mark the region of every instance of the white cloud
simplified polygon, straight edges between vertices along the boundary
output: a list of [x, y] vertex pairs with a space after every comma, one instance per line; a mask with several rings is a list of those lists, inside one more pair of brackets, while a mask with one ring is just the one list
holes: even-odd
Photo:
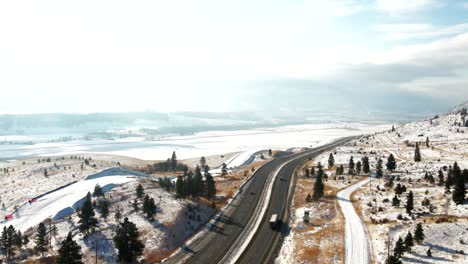
[[376, 5], [376, 9], [395, 15], [406, 13], [415, 12], [423, 10], [429, 8], [443, 6], [442, 2], [434, 0], [377, 0]]
[[446, 26], [436, 26], [429, 24], [384, 24], [376, 25], [372, 27], [375, 31], [379, 32], [385, 40], [396, 40], [419, 39], [423, 39], [444, 37], [451, 36], [462, 33], [468, 32], [468, 23], [463, 23], [461, 24], [452, 25]]
[[312, 16], [319, 17], [333, 18], [336, 17], [348, 16], [354, 14], [363, 10], [366, 6], [358, 1], [354, 0], [305, 0], [305, 8]]

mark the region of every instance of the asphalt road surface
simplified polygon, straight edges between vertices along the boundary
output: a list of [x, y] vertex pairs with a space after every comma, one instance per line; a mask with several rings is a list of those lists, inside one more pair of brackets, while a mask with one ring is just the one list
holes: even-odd
[[368, 242], [368, 238], [365, 226], [356, 212], [354, 207], [350, 199], [350, 197], [353, 192], [369, 182], [369, 178], [351, 186], [341, 191], [337, 194], [338, 201], [344, 215], [346, 224], [345, 225], [345, 263], [350, 264], [358, 263], [362, 264], [366, 264], [370, 263], [370, 251]]
[[[167, 263], [219, 263], [237, 239], [241, 234], [244, 228], [248, 223], [258, 203], [265, 186], [266, 181], [269, 175], [286, 163], [288, 163], [279, 171], [274, 183], [272, 195], [265, 216], [255, 235], [244, 253], [237, 262], [242, 263], [267, 263], [271, 261], [282, 237], [287, 234], [288, 227], [287, 222], [288, 205], [291, 197], [289, 190], [290, 184], [292, 184], [291, 177], [296, 167], [297, 167], [307, 160], [316, 156], [324, 151], [329, 150], [346, 142], [351, 138], [346, 138], [317, 148], [275, 159], [257, 170], [251, 181], [244, 187], [242, 192], [233, 202], [220, 219], [216, 221], [211, 230], [203, 234], [189, 244], [184, 246], [180, 251], [164, 262]], [[277, 231], [271, 229], [268, 220], [272, 213], [277, 213], [282, 223]]]

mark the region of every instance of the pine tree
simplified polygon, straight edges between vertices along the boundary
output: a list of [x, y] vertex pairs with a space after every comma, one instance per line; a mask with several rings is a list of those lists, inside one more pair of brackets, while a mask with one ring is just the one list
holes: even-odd
[[323, 171], [320, 167], [317, 173], [317, 177], [314, 185], [313, 192], [313, 200], [317, 201], [318, 200], [322, 197], [324, 196], [324, 191], [323, 176], [324, 172]]
[[390, 257], [386, 260], [385, 264], [403, 264], [401, 260], [398, 257], [394, 256], [388, 256]]
[[418, 223], [414, 234], [414, 239], [418, 244], [422, 243], [425, 237], [424, 232], [422, 226], [422, 224], [420, 223]]
[[395, 158], [394, 158], [393, 154], [390, 154], [387, 160], [386, 166], [388, 171], [392, 171], [391, 172], [395, 171], [397, 166]]
[[147, 194], [144, 199], [143, 206], [143, 211], [146, 215], [148, 219], [153, 220], [154, 215], [156, 212], [156, 206], [153, 198], [150, 198]]
[[311, 173], [310, 171], [311, 176], [314, 176], [316, 174], [315, 169], [315, 168], [313, 165], [311, 168]]
[[363, 169], [364, 174], [368, 174], [370, 171], [369, 158], [366, 156], [365, 155], [362, 159]]
[[48, 248], [47, 230], [44, 224], [42, 223], [40, 223], [38, 227], [35, 239], [35, 250], [40, 253], [41, 253], [41, 256], [44, 256], [44, 252], [46, 252]]
[[194, 182], [194, 195], [197, 199], [200, 195], [202, 195], [204, 187], [203, 181], [203, 177], [200, 169], [198, 165], [197, 165], [195, 169]]
[[347, 174], [354, 175], [355, 173], [355, 165], [353, 156], [352, 155], [349, 161], [349, 173]]
[[184, 185], [184, 181], [182, 177], [183, 176], [178, 176], [176, 183], [176, 198], [180, 199], [181, 198], [185, 198], [185, 194], [184, 189], [185, 191]]
[[206, 198], [208, 199], [212, 199], [216, 194], [216, 189], [215, 182], [211, 174], [210, 173], [206, 173], [205, 176], [205, 186]]
[[419, 143], [417, 141], [415, 146], [414, 161], [416, 162], [420, 162], [421, 160], [421, 155], [419, 147]]
[[411, 213], [414, 208], [414, 199], [412, 191], [410, 191], [407, 197], [407, 202], [405, 208], [407, 213], [410, 214], [411, 214]]
[[132, 206], [136, 213], [137, 212], [139, 211], [138, 200], [136, 199], [135, 198], [132, 204]]
[[452, 199], [455, 203], [455, 204], [459, 205], [464, 203], [466, 194], [466, 188], [464, 180], [462, 176], [460, 174], [455, 180], [456, 182], [454, 190], [452, 195]]
[[444, 180], [444, 176], [442, 170], [439, 170], [438, 173], [439, 182], [438, 185], [440, 186], [444, 185], [445, 181]]
[[15, 247], [21, 250], [21, 249], [23, 245], [23, 238], [22, 234], [20, 230], [18, 230], [14, 237], [14, 241]]
[[335, 161], [333, 153], [330, 153], [329, 156], [328, 163], [328, 167], [331, 168], [334, 166], [335, 162]]
[[71, 232], [69, 232], [66, 239], [62, 241], [61, 246], [58, 251], [58, 256], [57, 263], [60, 264], [79, 264], [84, 263], [81, 261], [82, 257], [81, 252], [81, 248], [77, 243], [77, 242], [73, 240]]
[[136, 196], [138, 199], [142, 199], [144, 196], [144, 189], [142, 185], [140, 184], [139, 184], [136, 189]]
[[400, 205], [400, 201], [396, 195], [395, 195], [392, 200], [392, 206], [397, 207]]
[[356, 174], [359, 175], [360, 175], [360, 174], [362, 170], [362, 165], [361, 161], [358, 161], [356, 164]]
[[100, 185], [98, 184], [96, 184], [96, 185], [93, 192], [93, 196], [96, 197], [100, 197], [104, 196], [104, 193]]
[[382, 161], [379, 157], [376, 167], [376, 177], [379, 178], [383, 177], [383, 172]]
[[426, 137], [426, 147], [429, 148], [430, 146], [430, 144], [429, 137]]
[[307, 168], [305, 168], [304, 173], [305, 171], [305, 176], [306, 178], [310, 178], [310, 170]]
[[8, 228], [4, 226], [0, 239], [0, 244], [1, 250], [5, 256], [7, 260], [8, 263], [12, 256], [14, 256], [16, 248], [15, 238], [17, 234], [13, 226], [11, 224]]
[[342, 164], [341, 164], [339, 168], [339, 175], [343, 175], [344, 173], [344, 168]]
[[405, 239], [404, 243], [404, 247], [405, 251], [410, 253], [412, 250], [413, 245], [414, 247], [413, 237], [410, 231], [409, 231], [406, 236]]
[[104, 218], [104, 220], [107, 220], [107, 218], [109, 215], [109, 202], [105, 200], [100, 200], [99, 203], [100, 215], [101, 213], [102, 218]]
[[401, 237], [400, 236], [395, 245], [394, 252], [394, 256], [398, 258], [399, 259], [404, 254], [405, 250], [405, 246], [403, 241]]
[[115, 246], [118, 251], [118, 257], [120, 261], [132, 262], [139, 256], [143, 254], [144, 245], [139, 239], [139, 233], [137, 228], [135, 224], [129, 221], [128, 218], [125, 218], [123, 223], [121, 223], [117, 229], [116, 234], [113, 240], [115, 244]]
[[306, 202], [312, 202], [312, 196], [309, 194], [311, 193], [309, 193], [306, 198]]
[[95, 214], [91, 198], [91, 194], [88, 192], [82, 207], [80, 210], [78, 215], [80, 219], [79, 222], [79, 230], [87, 235], [91, 229], [97, 226], [97, 221], [95, 217]]
[[427, 253], [426, 253], [428, 257], [432, 257], [432, 252], [430, 247], [427, 251]]
[[171, 169], [175, 172], [177, 169], [177, 163], [178, 165], [177, 158], [175, 150], [172, 154], [170, 162], [171, 162]]

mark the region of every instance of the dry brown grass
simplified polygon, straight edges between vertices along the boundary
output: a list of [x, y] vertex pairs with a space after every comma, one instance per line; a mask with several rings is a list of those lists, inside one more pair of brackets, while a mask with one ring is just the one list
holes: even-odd
[[[294, 262], [299, 263], [303, 262], [312, 263], [335, 263], [337, 260], [343, 262], [344, 256], [344, 219], [339, 208], [336, 198], [336, 194], [340, 189], [331, 187], [325, 181], [325, 197], [316, 202], [308, 203], [306, 201], [307, 194], [312, 193], [313, 185], [315, 181], [314, 179], [305, 178], [299, 173], [297, 181], [293, 205], [296, 208], [307, 207], [312, 209], [311, 214], [310, 224], [302, 228], [293, 228], [295, 244]], [[308, 161], [302, 166], [298, 172], [302, 172], [305, 167], [310, 167], [312, 162]]]

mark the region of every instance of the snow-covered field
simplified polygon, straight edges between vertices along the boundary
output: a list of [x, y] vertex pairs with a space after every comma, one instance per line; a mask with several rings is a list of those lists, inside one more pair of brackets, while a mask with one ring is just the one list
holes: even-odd
[[31, 203], [27, 202], [17, 208], [12, 215], [12, 219], [0, 222], [1, 230], [5, 226], [13, 225], [17, 229], [23, 231], [36, 226], [46, 219], [51, 218], [54, 220], [59, 220], [74, 213], [81, 205], [85, 196], [89, 192], [93, 192], [95, 186], [100, 185], [105, 192], [118, 185], [126, 183], [135, 180], [135, 177], [143, 177], [137, 173], [118, 168], [111, 168], [94, 175], [89, 176], [84, 179], [60, 189], [36, 198]]
[[58, 143], [44, 143], [29, 145], [0, 145], [0, 159], [8, 159], [20, 157], [40, 155], [44, 156], [59, 155], [66, 155], [80, 153], [101, 153], [133, 157], [146, 160], [165, 160], [175, 150], [178, 154], [179, 159], [186, 159], [196, 157], [216, 155], [227, 153], [249, 151], [258, 151], [266, 149], [275, 149], [284, 150], [296, 147], [308, 147], [323, 144], [339, 137], [369, 133], [390, 128], [384, 124], [340, 123], [332, 123], [328, 124], [315, 124], [288, 126], [261, 129], [232, 131], [218, 131], [202, 132], [189, 136], [172, 136], [153, 139], [132, 138], [131, 140], [103, 140], [73, 141]]

